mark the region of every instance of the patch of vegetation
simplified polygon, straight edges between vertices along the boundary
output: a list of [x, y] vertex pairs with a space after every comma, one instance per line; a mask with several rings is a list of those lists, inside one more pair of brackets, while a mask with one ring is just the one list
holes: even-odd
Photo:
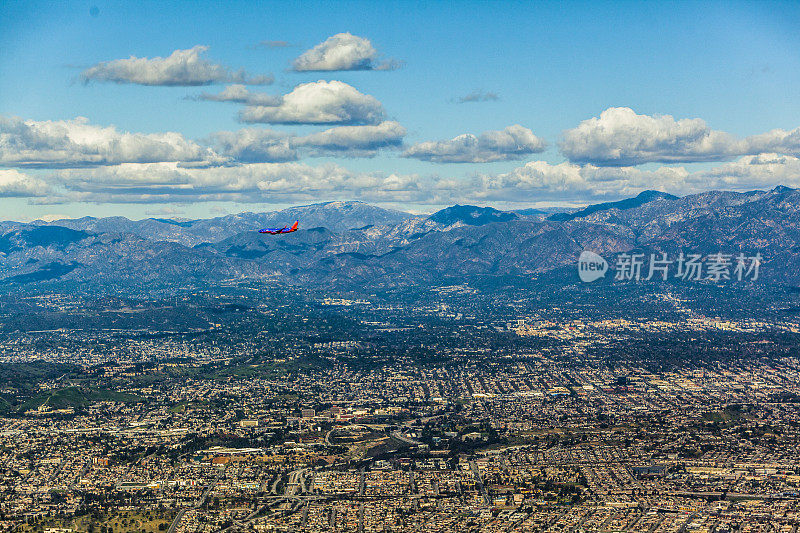
[[153, 510], [139, 510], [135, 511], [113, 511], [109, 512], [97, 511], [91, 511], [80, 516], [64, 518], [46, 517], [36, 517], [25, 524], [20, 530], [26, 532], [41, 532], [48, 528], [55, 528], [70, 529], [76, 532], [90, 533], [157, 533], [167, 531], [176, 514], [174, 510], [163, 511]]
[[43, 380], [55, 379], [62, 376], [67, 377], [73, 377], [81, 375], [84, 371], [78, 366], [73, 364], [61, 363], [54, 363], [43, 361], [34, 361], [23, 363], [0, 363], [0, 387], [8, 387], [23, 390], [29, 390], [36, 384]]
[[65, 388], [52, 390], [37, 394], [21, 405], [18, 410], [22, 412], [31, 409], [36, 409], [43, 405], [53, 409], [61, 409], [72, 408], [78, 410], [97, 402], [108, 401], [128, 403], [134, 403], [143, 401], [142, 397], [127, 393], [104, 389], [93, 390], [76, 387], [67, 387]]
[[0, 414], [7, 413], [13, 410], [13, 405], [3, 397], [0, 397]]
[[179, 402], [174, 405], [168, 409], [169, 412], [176, 413], [183, 413], [189, 410], [198, 408], [202, 408], [211, 406], [210, 402], [202, 400], [196, 400], [192, 401], [185, 401]]
[[703, 414], [702, 417], [704, 421], [726, 426], [742, 419], [746, 415], [741, 406], [735, 405], [731, 405], [722, 410], [710, 411]]
[[316, 370], [330, 366], [332, 364], [326, 359], [310, 356], [284, 361], [268, 361], [256, 364], [233, 364], [219, 369], [210, 373], [206, 377], [218, 379], [237, 378], [254, 378], [275, 379], [298, 373]]

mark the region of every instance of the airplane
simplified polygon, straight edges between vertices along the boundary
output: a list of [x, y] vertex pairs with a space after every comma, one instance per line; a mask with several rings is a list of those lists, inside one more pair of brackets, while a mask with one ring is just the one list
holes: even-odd
[[285, 226], [282, 228], [271, 228], [263, 229], [259, 230], [259, 233], [273, 235], [289, 233], [297, 231], [298, 227], [298, 221], [296, 221], [291, 227]]

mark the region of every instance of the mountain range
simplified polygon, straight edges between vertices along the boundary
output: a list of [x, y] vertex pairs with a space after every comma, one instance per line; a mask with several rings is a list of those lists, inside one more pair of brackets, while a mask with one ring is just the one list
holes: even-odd
[[[534, 210], [502, 211], [488, 207], [454, 205], [426, 217], [355, 202], [329, 202], [265, 213], [244, 213], [200, 220], [147, 219], [135, 221], [123, 217], [66, 219], [49, 222], [0, 222], [0, 289], [14, 291], [76, 285], [92, 290], [152, 294], [173, 290], [203, 288], [232, 283], [289, 283], [318, 288], [333, 287], [358, 290], [444, 284], [476, 277], [538, 279], [573, 269], [582, 250], [591, 250], [612, 261], [617, 253], [632, 252], [762, 254], [762, 281], [794, 287], [800, 285], [800, 191], [781, 186], [767, 191], [734, 192], [714, 191], [681, 197], [649, 190], [633, 198], [555, 213]], [[288, 224], [300, 220], [300, 231], [286, 235], [261, 235], [258, 228]]]

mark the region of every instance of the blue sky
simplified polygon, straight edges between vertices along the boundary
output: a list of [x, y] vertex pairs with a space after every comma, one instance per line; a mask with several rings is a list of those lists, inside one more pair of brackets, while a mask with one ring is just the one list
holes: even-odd
[[[99, 130], [113, 125], [119, 134], [177, 134], [205, 148], [217, 132], [248, 129], [279, 132], [297, 154], [283, 160], [213, 146], [216, 167], [181, 171], [184, 156], [113, 156], [99, 163], [59, 161], [76, 134], [66, 126], [66, 139], [38, 139], [35, 150], [48, 149], [45, 159], [19, 140], [21, 124], [0, 122], [0, 219], [53, 215], [122, 215], [139, 218], [158, 213], [190, 217], [340, 199], [355, 199], [424, 211], [460, 201], [501, 206], [577, 204], [627, 196], [649, 187], [684, 194], [712, 188], [746, 189], [799, 184], [800, 134], [792, 135], [800, 123], [800, 4], [787, 2], [457, 2], [10, 2], [0, 4], [0, 115], [40, 132], [44, 121], [71, 121], [81, 116]], [[200, 94], [217, 94], [233, 83], [219, 80], [205, 85], [151, 85], [84, 75], [100, 63], [131, 58], [164, 58], [199, 45], [209, 47], [199, 55], [207, 62], [254, 76], [272, 74], [274, 84], [247, 86], [247, 91], [284, 97], [300, 84], [338, 81], [379, 102], [382, 119], [358, 117], [325, 123], [240, 122], [241, 104], [196, 99]], [[391, 59], [401, 66], [392, 70], [351, 70], [296, 71], [295, 59], [342, 32], [371, 47], [373, 67]], [[364, 148], [323, 145], [308, 136], [337, 127], [361, 128], [335, 132], [362, 139], [387, 121], [404, 132]], [[526, 130], [481, 137], [483, 132], [501, 132], [515, 124]], [[264, 152], [266, 140], [260, 139], [245, 152]], [[485, 101], [457, 103], [469, 94], [483, 95]], [[476, 139], [432, 146], [466, 134]], [[258, 45], [264, 41], [285, 41], [284, 47]]]

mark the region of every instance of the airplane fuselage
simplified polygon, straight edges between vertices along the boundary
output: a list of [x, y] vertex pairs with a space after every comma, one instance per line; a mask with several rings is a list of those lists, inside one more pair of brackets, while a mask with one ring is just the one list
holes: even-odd
[[283, 228], [271, 228], [263, 229], [259, 230], [259, 233], [273, 235], [289, 233], [297, 231], [298, 227], [298, 221], [294, 221], [296, 222], [290, 227], [285, 225]]

